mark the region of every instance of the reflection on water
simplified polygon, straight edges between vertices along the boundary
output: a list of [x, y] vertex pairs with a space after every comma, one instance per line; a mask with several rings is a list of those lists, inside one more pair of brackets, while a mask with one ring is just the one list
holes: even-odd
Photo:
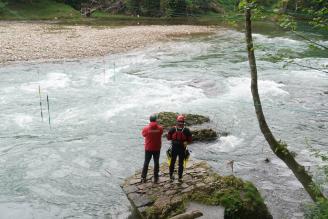
[[[231, 174], [231, 169], [225, 164], [230, 160], [235, 160], [235, 174], [256, 184], [264, 197], [275, 218], [302, 218], [302, 203], [310, 200], [296, 179], [281, 161], [274, 157], [259, 131], [250, 93], [250, 82], [243, 34], [229, 29], [219, 29], [215, 36], [205, 36], [156, 44], [148, 48], [99, 58], [68, 62], [11, 65], [0, 69], [0, 142], [0, 206], [1, 218], [106, 218], [128, 218], [130, 205], [119, 186], [123, 179], [141, 167], [143, 162], [143, 140], [139, 134], [151, 112], [174, 111], [205, 114], [211, 117], [213, 126], [220, 130], [227, 130], [231, 135], [209, 144], [196, 144], [191, 146], [194, 158], [208, 160], [221, 174]], [[255, 34], [259, 72], [259, 87], [265, 113], [275, 135], [288, 143], [290, 149], [298, 154], [297, 159], [310, 168], [318, 162], [311, 158], [306, 148], [305, 137], [315, 147], [320, 149], [327, 145], [327, 95], [328, 85], [327, 74], [293, 65], [283, 68], [285, 61], [271, 58], [283, 51], [291, 54], [296, 62], [318, 66], [328, 65], [328, 59], [321, 56], [309, 58], [307, 42], [282, 36], [269, 37], [261, 34]], [[40, 84], [44, 121], [41, 121], [38, 88]], [[49, 95], [50, 103], [51, 129], [48, 124], [48, 113], [46, 95]], [[164, 150], [169, 144], [164, 140]], [[269, 157], [269, 164], [263, 161]]]

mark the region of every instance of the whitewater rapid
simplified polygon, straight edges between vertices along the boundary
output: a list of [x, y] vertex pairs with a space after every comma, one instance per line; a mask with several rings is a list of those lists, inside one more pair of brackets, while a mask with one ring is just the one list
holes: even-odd
[[[147, 124], [149, 115], [154, 112], [167, 111], [204, 114], [211, 118], [213, 128], [230, 132], [228, 136], [207, 144], [196, 144], [191, 146], [193, 158], [207, 160], [220, 174], [231, 174], [231, 169], [225, 164], [231, 160], [235, 161], [235, 175], [252, 182], [257, 186], [275, 218], [303, 218], [303, 205], [311, 200], [287, 167], [273, 155], [259, 130], [250, 93], [250, 80], [243, 32], [220, 28], [215, 35], [173, 40], [169, 42], [159, 42], [147, 48], [97, 58], [72, 61], [16, 64], [0, 67], [0, 179], [0, 218], [127, 218], [130, 213], [130, 205], [119, 186], [123, 179], [142, 167], [143, 159], [143, 140], [140, 134], [141, 128]], [[288, 143], [290, 149], [297, 153], [297, 159], [312, 171], [320, 161], [311, 157], [307, 147], [308, 142], [317, 149], [324, 149], [328, 142], [327, 136], [328, 104], [327, 98], [328, 82], [327, 74], [291, 64], [284, 68], [287, 58], [279, 61], [271, 58], [276, 55], [289, 54], [296, 63], [327, 67], [328, 57], [314, 55], [307, 43], [283, 34], [276, 36], [254, 34], [259, 72], [259, 89], [265, 114], [274, 134]], [[43, 122], [40, 115], [39, 85], [41, 90]], [[168, 147], [168, 142], [164, 141], [163, 151]], [[46, 99], [48, 94], [50, 114]], [[164, 152], [160, 160], [165, 161]], [[263, 161], [269, 157], [269, 164]]]

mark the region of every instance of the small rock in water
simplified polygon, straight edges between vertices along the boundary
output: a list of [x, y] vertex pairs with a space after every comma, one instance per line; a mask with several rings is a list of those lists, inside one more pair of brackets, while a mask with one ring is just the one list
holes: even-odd
[[267, 163], [271, 162], [270, 161], [269, 157], [268, 159], [267, 157], [264, 161]]
[[328, 94], [328, 91], [325, 91], [322, 93], [327, 94]]

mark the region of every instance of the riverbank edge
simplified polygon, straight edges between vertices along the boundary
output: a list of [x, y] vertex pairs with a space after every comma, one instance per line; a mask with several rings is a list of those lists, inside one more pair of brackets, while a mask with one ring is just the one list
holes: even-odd
[[117, 54], [142, 48], [158, 42], [162, 42], [199, 35], [210, 35], [215, 33], [218, 27], [210, 26], [180, 25], [160, 25], [126, 26], [115, 27], [109, 26], [103, 26], [99, 27], [79, 25], [60, 25], [56, 23], [40, 22], [28, 22], [0, 21], [0, 27], [1, 37], [0, 42], [1, 46], [0, 61], [0, 66], [23, 63], [40, 62], [49, 62], [72, 61], [85, 58], [97, 58], [112, 54]]
[[216, 28], [209, 26], [177, 25], [173, 26], [160, 25], [138, 26], [104, 27], [83, 26], [61, 25], [48, 23], [30, 22], [0, 22], [0, 30], [2, 34], [0, 41], [1, 46], [0, 61], [0, 66], [21, 63], [28, 63], [72, 61], [85, 58], [97, 58], [106, 56], [112, 54], [118, 54], [146, 47], [156, 43], [197, 36], [198, 35], [209, 35], [214, 34]]
[[[235, 218], [246, 219], [250, 218], [273, 219], [260, 194], [256, 188], [252, 183], [233, 176], [221, 176], [210, 167], [207, 162], [193, 160], [188, 163], [183, 179], [181, 183], [176, 180], [170, 182], [168, 167], [167, 163], [163, 163], [160, 168], [161, 173], [160, 178], [158, 183], [153, 183], [152, 175], [147, 177], [148, 182], [142, 183], [141, 181], [140, 170], [130, 177], [126, 178], [124, 182], [121, 186], [123, 190], [137, 214], [141, 219], [168, 218], [180, 214], [186, 211], [186, 206], [192, 201], [204, 204], [210, 206], [220, 206], [224, 207], [224, 218], [229, 219]], [[152, 173], [152, 168], [147, 172]]]

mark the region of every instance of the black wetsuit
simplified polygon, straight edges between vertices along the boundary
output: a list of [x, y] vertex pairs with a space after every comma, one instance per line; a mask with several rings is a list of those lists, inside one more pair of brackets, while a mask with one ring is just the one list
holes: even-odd
[[167, 139], [172, 141], [172, 155], [170, 167], [169, 166], [170, 172], [170, 176], [172, 177], [173, 176], [175, 164], [177, 157], [179, 157], [179, 165], [178, 172], [179, 178], [182, 178], [183, 172], [183, 164], [185, 157], [185, 153], [186, 149], [184, 143], [186, 140], [189, 144], [192, 140], [192, 136], [191, 132], [188, 128], [184, 127], [182, 128], [174, 127], [169, 130], [167, 137]]

